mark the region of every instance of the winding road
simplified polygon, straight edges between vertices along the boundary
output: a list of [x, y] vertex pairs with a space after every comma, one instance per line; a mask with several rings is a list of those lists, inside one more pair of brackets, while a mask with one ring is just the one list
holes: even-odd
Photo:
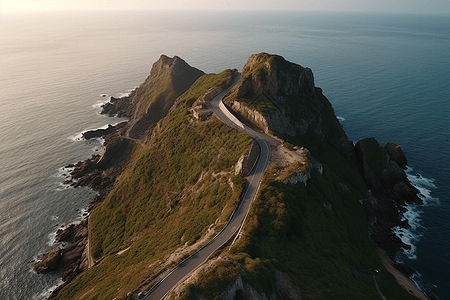
[[227, 111], [223, 104], [222, 99], [232, 88], [239, 81], [240, 75], [238, 75], [234, 83], [228, 88], [219, 94], [211, 101], [212, 109], [222, 122], [233, 128], [246, 132], [253, 137], [260, 147], [260, 154], [253, 168], [246, 178], [248, 182], [243, 198], [238, 207], [236, 208], [226, 226], [206, 245], [184, 260], [147, 292], [143, 299], [152, 299], [157, 300], [164, 299], [170, 292], [173, 288], [186, 279], [189, 274], [203, 264], [216, 250], [220, 248], [234, 236], [239, 236], [252, 202], [256, 196], [260, 186], [263, 174], [268, 164], [270, 156], [270, 144], [279, 142], [273, 138], [263, 133], [254, 130], [242, 123]]

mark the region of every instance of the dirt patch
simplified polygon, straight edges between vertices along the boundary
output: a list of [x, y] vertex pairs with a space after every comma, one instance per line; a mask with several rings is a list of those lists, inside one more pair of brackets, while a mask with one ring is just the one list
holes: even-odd
[[271, 155], [270, 164], [280, 167], [284, 168], [294, 163], [301, 162], [306, 164], [307, 159], [306, 154], [308, 150], [303, 147], [295, 151], [292, 151], [288, 149], [281, 144], [277, 144], [271, 148]]

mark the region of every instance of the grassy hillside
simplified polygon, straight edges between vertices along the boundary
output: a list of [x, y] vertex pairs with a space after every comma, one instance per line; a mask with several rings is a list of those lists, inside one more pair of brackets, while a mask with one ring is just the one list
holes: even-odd
[[[259, 293], [268, 296], [276, 293], [276, 270], [288, 275], [292, 283], [300, 288], [302, 299], [381, 299], [380, 292], [388, 299], [416, 299], [399, 286], [394, 278], [383, 266], [368, 235], [368, 226], [365, 216], [365, 207], [359, 202], [366, 190], [365, 184], [357, 171], [336, 151], [330, 150], [333, 156], [321, 156], [325, 171], [322, 175], [315, 170], [307, 184], [286, 185], [274, 179], [274, 168], [269, 168], [265, 175], [258, 198], [254, 202], [244, 229], [244, 233], [234, 246], [220, 254], [223, 259], [209, 267], [207, 272], [200, 272], [198, 280], [188, 285], [181, 299], [195, 299], [201, 295], [208, 299], [220, 299], [220, 294], [233, 285], [238, 275]], [[248, 293], [239, 291], [235, 299], [250, 299]], [[172, 300], [179, 297], [172, 294]]]
[[[91, 246], [94, 259], [101, 262], [79, 276], [61, 291], [56, 299], [124, 299], [128, 292], [136, 291], [141, 284], [151, 284], [156, 275], [165, 269], [171, 267], [195, 249], [191, 248], [169, 259], [169, 255], [177, 249], [195, 244], [206, 233], [217, 232], [223, 227], [235, 206], [243, 187], [243, 179], [235, 176], [233, 167], [241, 155], [246, 152], [251, 142], [251, 138], [226, 126], [215, 118], [203, 122], [195, 121], [189, 110], [194, 101], [212, 87], [222, 85], [230, 70], [217, 75], [211, 74], [203, 76], [185, 93], [176, 101], [176, 106], [165, 119], [161, 131], [152, 139], [141, 145], [136, 143], [130, 162], [119, 178], [117, 185], [102, 204], [91, 213]], [[235, 183], [232, 188], [230, 182]]]
[[147, 111], [151, 104], [155, 102], [157, 99], [162, 98], [169, 102], [175, 100], [178, 96], [186, 91], [200, 76], [204, 75], [204, 72], [190, 66], [183, 60], [176, 56], [172, 58], [162, 55], [158, 61], [153, 64], [151, 74], [140, 87], [136, 90], [136, 94], [133, 100], [133, 104], [137, 107], [133, 118], [137, 119], [141, 118]]
[[[334, 114], [333, 108], [320, 89], [315, 87], [311, 70], [289, 62], [278, 56], [261, 53], [250, 57], [245, 67], [240, 81], [226, 101], [245, 120], [254, 120], [255, 110], [264, 117], [269, 127], [267, 131], [287, 140], [290, 149], [304, 147], [308, 149], [311, 156], [323, 164], [323, 174], [314, 170], [306, 186], [302, 183], [291, 185], [283, 184], [276, 176], [276, 166], [268, 167], [258, 197], [253, 203], [241, 237], [231, 248], [223, 251], [214, 262], [199, 271], [194, 279], [171, 295], [172, 299], [198, 299], [202, 297], [209, 299], [254, 299], [255, 293], [259, 293], [259, 300], [263, 292], [267, 298], [289, 299], [289, 289], [280, 288], [280, 282], [288, 282], [299, 288], [302, 299], [393, 299], [416, 299], [397, 284], [396, 280], [384, 267], [369, 236], [369, 229], [366, 217], [369, 208], [362, 204], [368, 188], [351, 160], [353, 147]], [[285, 274], [289, 280], [281, 280], [278, 274]], [[233, 106], [235, 101], [245, 105]], [[380, 159], [369, 157], [376, 162]]]

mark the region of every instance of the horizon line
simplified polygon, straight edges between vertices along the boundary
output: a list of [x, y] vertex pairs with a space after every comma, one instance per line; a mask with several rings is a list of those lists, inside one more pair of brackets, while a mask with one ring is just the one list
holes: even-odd
[[179, 13], [183, 12], [198, 13], [216, 12], [231, 13], [292, 13], [313, 13], [320, 14], [318, 13], [329, 14], [367, 14], [390, 15], [422, 15], [445, 16], [450, 16], [450, 12], [408, 12], [394, 11], [390, 12], [384, 11], [374, 11], [352, 10], [310, 10], [306, 9], [302, 10], [293, 10], [281, 9], [277, 10], [271, 9], [247, 9], [243, 8], [237, 9], [191, 9], [187, 8], [183, 9], [168, 9], [132, 8], [127, 8], [101, 9], [99, 8], [83, 9], [66, 8], [68, 9], [36, 9], [28, 10], [14, 9], [8, 10], [0, 9], [0, 15], [4, 13], [22, 14], [45, 13], [97, 13], [132, 12], [145, 12], [168, 13]]

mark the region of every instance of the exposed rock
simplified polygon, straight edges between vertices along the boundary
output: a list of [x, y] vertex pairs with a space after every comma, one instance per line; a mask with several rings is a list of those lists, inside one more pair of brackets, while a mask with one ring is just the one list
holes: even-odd
[[224, 87], [218, 87], [212, 88], [205, 94], [197, 99], [192, 106], [193, 107], [189, 110], [191, 111], [193, 115], [197, 120], [204, 121], [208, 120], [213, 114], [212, 110], [210, 108], [209, 110], [210, 106], [209, 102], [216, 96], [224, 90], [227, 86], [222, 86]]
[[407, 250], [409, 246], [403, 243], [393, 232], [393, 228], [399, 226], [405, 228], [409, 227], [407, 221], [402, 218], [403, 214], [406, 210], [405, 203], [422, 203], [421, 199], [416, 195], [420, 192], [413, 187], [407, 178], [405, 173], [395, 161], [388, 155], [387, 150], [383, 147], [373, 138], [368, 138], [360, 141], [354, 146], [355, 155], [358, 161], [361, 174], [371, 192], [369, 192], [363, 202], [370, 206], [367, 216], [370, 227], [370, 235], [375, 244], [387, 252], [393, 259], [397, 252], [403, 248]]
[[59, 229], [56, 233], [56, 235], [55, 240], [58, 242], [68, 241], [73, 239], [76, 233], [76, 226], [73, 224], [70, 225], [64, 229]]
[[34, 264], [34, 270], [38, 273], [44, 273], [53, 271], [57, 270], [60, 266], [60, 264], [62, 256], [61, 257], [62, 250], [58, 247], [55, 248], [43, 254], [38, 262]]
[[131, 99], [135, 96], [136, 90], [135, 88], [130, 94], [130, 95], [124, 97], [118, 98], [111, 97], [109, 102], [105, 103], [102, 107], [101, 115], [102, 114], [106, 114], [112, 117], [116, 116], [119, 117], [132, 117], [135, 108], [131, 101]]
[[87, 131], [82, 134], [82, 135], [84, 139], [88, 139], [100, 137], [105, 136], [111, 133], [112, 133], [120, 127], [122, 127], [126, 126], [127, 122], [122, 122], [114, 126], [112, 125], [107, 125], [109, 126], [105, 129], [99, 129]]
[[166, 116], [178, 96], [184, 93], [200, 76], [204, 75], [204, 72], [190, 66], [183, 60], [177, 56], [170, 58], [162, 54], [160, 59], [153, 64], [150, 75], [142, 85], [137, 89], [135, 94], [131, 100], [131, 102], [135, 109], [130, 120], [130, 126], [128, 132], [128, 136], [134, 139], [140, 139], [145, 138], [151, 125], [153, 125]]
[[300, 182], [304, 184], [306, 187], [308, 179], [310, 179], [312, 171], [314, 170], [318, 171], [318, 173], [322, 175], [323, 173], [323, 165], [319, 162], [311, 157], [308, 157], [308, 161], [306, 170], [303, 172], [297, 172], [288, 178], [282, 181], [285, 184], [290, 184], [294, 185]]
[[408, 203], [414, 202], [417, 203], [422, 203], [421, 199], [416, 195], [420, 192], [410, 184], [405, 173], [395, 161], [391, 159], [386, 150], [373, 138], [367, 138], [360, 141], [355, 145], [354, 149], [359, 165], [361, 174], [369, 188], [371, 189], [375, 196], [387, 193], [397, 199], [402, 199]]
[[393, 141], [389, 141], [385, 146], [385, 148], [391, 160], [392, 160], [398, 164], [402, 169], [406, 169], [407, 161], [407, 160], [401, 148], [398, 144]]
[[245, 155], [241, 156], [237, 163], [235, 167], [235, 173], [236, 175], [240, 174], [244, 176], [247, 176], [253, 167], [255, 163], [257, 160], [259, 154], [260, 148], [257, 142], [253, 141], [250, 148], [248, 153]]
[[261, 53], [250, 56], [244, 68], [240, 81], [233, 89], [230, 95], [224, 101], [228, 108], [249, 124], [257, 127], [267, 133], [274, 133], [282, 138], [301, 137], [307, 140], [321, 141], [319, 143], [326, 143], [347, 154], [351, 151], [352, 146], [335, 115], [331, 104], [323, 94], [321, 89], [314, 86], [314, 78], [311, 70], [287, 61], [280, 56]]
[[57, 295], [60, 290], [67, 284], [71, 282], [76, 276], [87, 269], [87, 264], [85, 263], [87, 254], [85, 250], [86, 248], [88, 234], [87, 227], [87, 220], [86, 220], [76, 225], [72, 225], [68, 227], [72, 233], [72, 242], [59, 249], [59, 258], [53, 270], [63, 269], [62, 277], [63, 283], [54, 290], [49, 298], [50, 299]]

